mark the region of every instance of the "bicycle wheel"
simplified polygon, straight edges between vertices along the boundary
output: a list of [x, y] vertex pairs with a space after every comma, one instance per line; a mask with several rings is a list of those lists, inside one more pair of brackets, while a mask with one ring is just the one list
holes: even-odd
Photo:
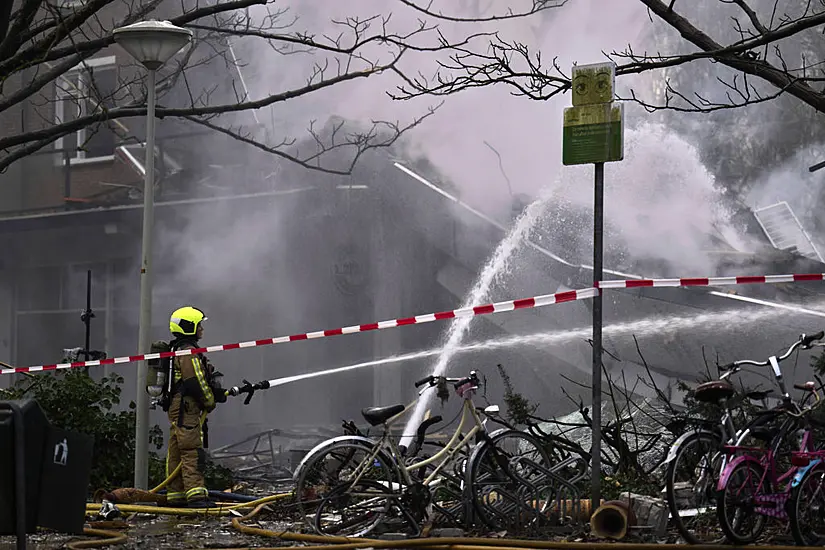
[[[305, 464], [296, 484], [297, 506], [302, 519], [312, 530], [324, 535], [349, 536], [363, 536], [374, 530], [388, 514], [393, 500], [400, 497], [400, 486], [393, 461], [383, 451], [369, 464], [370, 457], [374, 452], [374, 443], [355, 438], [334, 442], [314, 456]], [[356, 472], [361, 472], [359, 481], [355, 482]]]
[[767, 517], [756, 512], [756, 496], [771, 493], [771, 485], [769, 480], [765, 479], [764, 473], [765, 469], [761, 464], [751, 461], [740, 463], [734, 467], [724, 488], [717, 493], [717, 513], [720, 525], [727, 539], [733, 543], [743, 545], [755, 542], [762, 533], [765, 528]]
[[517, 530], [541, 524], [545, 512], [554, 500], [553, 478], [547, 474], [552, 466], [540, 441], [527, 433], [515, 430], [505, 429], [491, 434], [490, 439], [479, 444], [473, 450], [467, 470], [467, 487], [476, 515], [481, 522], [495, 530]]
[[665, 480], [667, 501], [672, 520], [680, 535], [690, 544], [711, 543], [720, 542], [724, 538], [718, 527], [716, 519], [716, 488], [723, 458], [721, 437], [717, 433], [701, 432], [695, 433], [683, 441], [676, 452], [676, 456], [668, 464]]
[[[716, 488], [723, 463], [723, 443], [718, 433], [702, 431], [702, 437], [694, 436], [684, 441], [677, 452], [677, 456], [669, 463], [666, 475], [666, 492], [671, 519], [682, 537], [690, 544], [721, 542], [725, 537], [718, 524]], [[735, 443], [740, 446], [757, 447], [769, 446], [774, 450], [778, 469], [781, 473], [785, 460], [783, 458], [788, 446], [793, 444], [793, 422], [779, 412], [766, 412], [753, 417]], [[711, 438], [716, 442], [714, 447]]]
[[789, 521], [793, 538], [797, 545], [804, 546], [825, 546], [825, 465], [820, 462], [806, 471], [791, 492], [788, 504]]

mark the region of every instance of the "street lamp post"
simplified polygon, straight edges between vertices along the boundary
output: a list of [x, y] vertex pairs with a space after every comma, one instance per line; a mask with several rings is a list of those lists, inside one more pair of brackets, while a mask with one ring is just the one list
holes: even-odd
[[[155, 127], [156, 71], [191, 41], [193, 31], [175, 26], [169, 22], [151, 20], [118, 28], [113, 31], [114, 40], [128, 53], [148, 70], [145, 164], [144, 200], [140, 281], [139, 354], [147, 354], [150, 350], [152, 299], [152, 273], [151, 268], [154, 198], [154, 133]], [[137, 398], [134, 479], [135, 488], [148, 489], [148, 414], [149, 410], [148, 395], [145, 390], [149, 365], [144, 361], [138, 362], [137, 386]]]

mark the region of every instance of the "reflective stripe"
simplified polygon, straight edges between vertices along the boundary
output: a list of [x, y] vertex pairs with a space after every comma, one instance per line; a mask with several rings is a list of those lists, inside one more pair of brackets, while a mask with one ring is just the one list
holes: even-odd
[[[211, 408], [215, 405], [214, 396], [210, 386], [208, 385], [205, 370], [200, 358], [196, 355], [191, 355], [190, 358], [194, 373], [196, 379], [203, 395], [205, 408]], [[175, 358], [173, 364], [173, 375], [174, 383], [177, 384], [182, 381], [182, 374], [179, 362], [182, 358]]]
[[186, 493], [182, 492], [167, 492], [167, 501], [181, 501], [185, 500], [186, 496]]
[[214, 404], [214, 396], [207, 382], [203, 366], [199, 358], [194, 355], [191, 359], [196, 378], [197, 378], [199, 385], [204, 397], [204, 404], [207, 408], [211, 408]]
[[185, 494], [187, 500], [191, 500], [195, 497], [208, 497], [208, 490], [204, 487], [195, 487], [188, 490]]

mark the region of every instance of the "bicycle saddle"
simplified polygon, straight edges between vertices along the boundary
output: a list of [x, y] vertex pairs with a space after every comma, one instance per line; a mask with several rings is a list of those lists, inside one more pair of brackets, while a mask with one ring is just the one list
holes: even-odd
[[764, 399], [768, 396], [774, 393], [773, 390], [766, 390], [762, 391], [753, 391], [746, 393], [746, 397], [751, 400], [760, 401]]
[[780, 431], [779, 427], [771, 426], [761, 426], [757, 427], [751, 428], [750, 433], [754, 438], [767, 443], [771, 442], [779, 433]]
[[735, 390], [733, 386], [730, 382], [723, 380], [717, 380], [704, 383], [699, 385], [694, 392], [694, 396], [697, 401], [708, 403], [717, 403], [721, 400], [727, 400], [735, 394]]
[[366, 408], [361, 411], [363, 417], [370, 425], [375, 426], [385, 423], [390, 418], [403, 411], [406, 406], [400, 404], [382, 407], [372, 407]]

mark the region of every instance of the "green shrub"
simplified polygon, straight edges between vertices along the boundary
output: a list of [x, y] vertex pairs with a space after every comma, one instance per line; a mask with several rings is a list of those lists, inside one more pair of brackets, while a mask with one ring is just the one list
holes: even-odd
[[[90, 487], [92, 491], [99, 488], [110, 489], [132, 485], [134, 476], [135, 436], [135, 402], [130, 402], [128, 411], [114, 411], [120, 402], [122, 378], [116, 374], [96, 380], [79, 368], [64, 371], [26, 376], [9, 389], [0, 391], [3, 399], [33, 398], [37, 401], [49, 420], [54, 426], [94, 436], [94, 448]], [[164, 478], [164, 460], [155, 453], [150, 452], [150, 482], [159, 484]], [[156, 425], [149, 430], [149, 444], [157, 450], [163, 447], [164, 435], [160, 427]]]
[[[90, 493], [99, 488], [109, 490], [120, 487], [132, 487], [134, 475], [136, 408], [133, 400], [126, 411], [113, 411], [120, 402], [122, 377], [116, 374], [96, 380], [79, 368], [63, 371], [26, 376], [9, 389], [0, 389], [0, 399], [10, 399], [33, 398], [37, 401], [49, 420], [54, 426], [91, 435], [95, 440], [90, 485]], [[207, 487], [218, 490], [225, 490], [235, 484], [231, 470], [208, 460], [204, 475]], [[149, 456], [149, 484], [152, 488], [165, 480], [165, 457], [151, 450]], [[153, 425], [149, 431], [149, 443], [158, 451], [164, 446], [164, 432], [159, 425]]]

